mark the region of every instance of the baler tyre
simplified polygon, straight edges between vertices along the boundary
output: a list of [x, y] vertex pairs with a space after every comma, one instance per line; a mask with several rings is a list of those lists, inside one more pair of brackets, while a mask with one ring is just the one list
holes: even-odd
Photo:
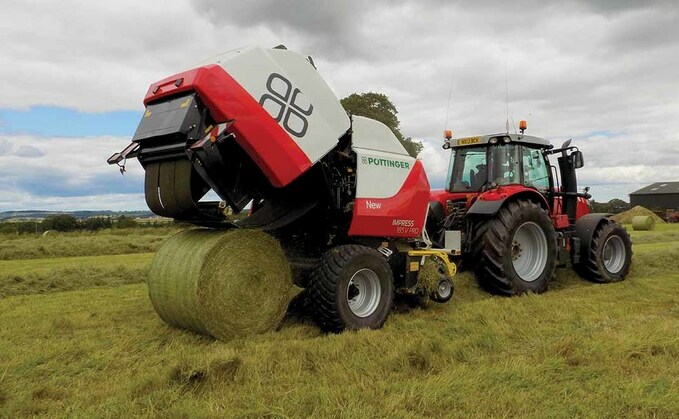
[[556, 265], [557, 252], [556, 233], [549, 217], [541, 206], [531, 201], [518, 200], [509, 203], [499, 210], [495, 217], [477, 229], [473, 242], [472, 254], [476, 260], [475, 273], [477, 280], [482, 287], [491, 293], [509, 295], [523, 294], [528, 292], [541, 293], [547, 290], [548, 282], [553, 278]]
[[393, 273], [386, 259], [377, 251], [369, 247], [357, 245], [342, 245], [329, 250], [322, 258], [311, 279], [309, 287], [309, 304], [312, 316], [323, 331], [338, 332], [346, 329], [353, 330], [365, 328], [378, 329], [385, 323], [392, 306], [394, 296]]
[[576, 272], [584, 278], [590, 281], [598, 283], [607, 283], [618, 282], [624, 280], [628, 274], [631, 266], [632, 251], [631, 246], [631, 240], [626, 230], [620, 225], [614, 222], [610, 221], [599, 226], [594, 233], [590, 246], [589, 255], [581, 255], [579, 264], [574, 265]]

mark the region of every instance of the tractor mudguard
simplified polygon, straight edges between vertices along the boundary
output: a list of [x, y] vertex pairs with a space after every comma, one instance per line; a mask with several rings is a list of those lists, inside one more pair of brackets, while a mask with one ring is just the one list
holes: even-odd
[[576, 238], [580, 240], [580, 251], [576, 256], [579, 262], [580, 255], [587, 255], [589, 254], [591, 242], [595, 232], [601, 224], [611, 222], [608, 218], [611, 214], [605, 213], [592, 213], [580, 217], [576, 222], [575, 226]]
[[493, 201], [482, 201], [477, 199], [468, 210], [467, 215], [476, 215], [491, 216], [496, 214], [504, 204], [506, 199], [499, 200]]
[[495, 215], [505, 204], [507, 200], [526, 199], [537, 203], [547, 210], [548, 206], [544, 197], [533, 189], [525, 187], [521, 185], [510, 185], [508, 186], [502, 186], [496, 189], [493, 189], [482, 194], [476, 199], [467, 212], [467, 215], [477, 215], [485, 217], [490, 217]]

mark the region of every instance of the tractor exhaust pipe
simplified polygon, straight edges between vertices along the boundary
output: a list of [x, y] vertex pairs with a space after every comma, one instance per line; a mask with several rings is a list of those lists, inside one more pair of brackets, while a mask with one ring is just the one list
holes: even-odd
[[[558, 152], [561, 152], [561, 156], [557, 158], [559, 166], [562, 183], [561, 189], [563, 212], [568, 215], [570, 224], [574, 224], [576, 219], [577, 203], [578, 197], [582, 195], [578, 193], [576, 170], [584, 166], [584, 161], [582, 153], [574, 146], [570, 146], [571, 140], [569, 139], [564, 143], [560, 149], [550, 151], [550, 154]], [[569, 154], [567, 151], [574, 150]]]
[[575, 169], [569, 156], [565, 156], [566, 152], [564, 150], [564, 155], [558, 158], [558, 162], [562, 181], [562, 192], [564, 193], [562, 197], [563, 212], [568, 215], [570, 225], [575, 223], [577, 204], [577, 180], [575, 172]]

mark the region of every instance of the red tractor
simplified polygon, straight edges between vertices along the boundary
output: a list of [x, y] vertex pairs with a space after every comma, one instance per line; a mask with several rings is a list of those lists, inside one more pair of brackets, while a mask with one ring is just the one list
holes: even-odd
[[[587, 203], [590, 194], [578, 192], [576, 170], [584, 165], [583, 154], [568, 141], [556, 150], [546, 139], [524, 134], [525, 124], [521, 121], [521, 134], [499, 134], [453, 139], [448, 130], [443, 148], [452, 150], [445, 190], [431, 191], [427, 231], [434, 246], [449, 249], [460, 257], [463, 266], [474, 269], [479, 284], [490, 292], [508, 295], [546, 291], [556, 267], [571, 264], [582, 277], [595, 282], [606, 283], [624, 280], [630, 269], [632, 250], [629, 236], [623, 227], [608, 218], [607, 214], [590, 214]], [[550, 163], [549, 155], [557, 155], [558, 169]]]

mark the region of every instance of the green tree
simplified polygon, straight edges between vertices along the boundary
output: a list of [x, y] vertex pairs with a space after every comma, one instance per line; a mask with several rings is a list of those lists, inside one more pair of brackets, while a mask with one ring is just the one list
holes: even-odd
[[367, 117], [381, 122], [391, 129], [393, 133], [412, 157], [416, 157], [422, 151], [423, 147], [422, 143], [414, 140], [410, 137], [405, 138], [400, 131], [400, 122], [397, 117], [398, 111], [386, 94], [371, 92], [358, 94], [354, 93], [340, 100], [344, 108], [349, 114]]
[[120, 215], [117, 219], [115, 225], [115, 227], [120, 228], [133, 228], [138, 227], [138, 223], [137, 222], [134, 218], [130, 217], [126, 217], [125, 215]]
[[630, 209], [630, 204], [620, 199], [615, 198], [611, 200], [606, 203], [597, 202], [593, 199], [589, 200], [590, 211], [596, 213], [609, 213], [616, 214]]
[[631, 208], [630, 204], [620, 199], [615, 198], [617, 199], [613, 199], [608, 202], [609, 208], [609, 212], [614, 213], [616, 214], [630, 209]]
[[86, 230], [95, 231], [107, 228], [111, 228], [111, 221], [110, 217], [90, 217], [83, 222], [83, 226]]
[[56, 215], [47, 217], [40, 223], [41, 231], [54, 230], [64, 232], [73, 231], [79, 229], [79, 224], [77, 219], [70, 215], [65, 214]]
[[9, 233], [17, 234], [18, 230], [15, 224], [13, 223], [6, 222], [2, 222], [1, 224], [0, 222], [0, 234], [11, 234]]

